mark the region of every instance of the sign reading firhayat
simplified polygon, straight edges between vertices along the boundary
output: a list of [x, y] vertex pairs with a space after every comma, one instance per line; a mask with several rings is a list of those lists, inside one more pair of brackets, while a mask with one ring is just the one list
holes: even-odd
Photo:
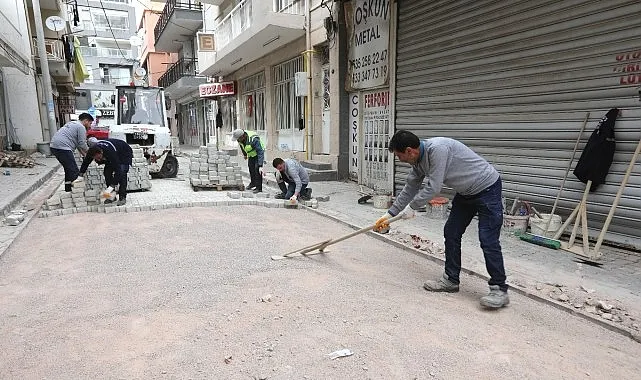
[[210, 97], [230, 95], [235, 95], [235, 90], [234, 81], [229, 81], [231, 82], [211, 83], [203, 84], [199, 85], [199, 91], [200, 97]]
[[389, 72], [389, 37], [391, 10], [390, 0], [354, 0], [345, 4], [345, 12], [349, 35], [348, 76], [346, 83], [347, 90], [358, 90], [378, 87], [388, 84]]

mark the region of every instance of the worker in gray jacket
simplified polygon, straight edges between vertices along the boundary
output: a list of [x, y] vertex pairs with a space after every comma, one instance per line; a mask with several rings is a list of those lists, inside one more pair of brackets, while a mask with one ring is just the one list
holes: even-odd
[[88, 149], [86, 133], [95, 119], [88, 113], [81, 113], [77, 121], [71, 121], [67, 123], [55, 133], [51, 140], [50, 144], [51, 152], [61, 164], [64, 170], [65, 176], [65, 191], [70, 192], [72, 189], [72, 182], [78, 178], [79, 174], [79, 170], [74, 156], [74, 152], [77, 148], [83, 157]]
[[488, 295], [481, 298], [481, 305], [491, 308], [500, 308], [509, 304], [503, 258], [499, 240], [501, 228], [503, 223], [502, 186], [500, 175], [492, 165], [461, 142], [450, 138], [438, 137], [422, 140], [409, 131], [400, 130], [394, 134], [389, 143], [389, 149], [402, 162], [409, 163], [412, 167], [404, 187], [387, 213], [376, 222], [376, 228], [380, 230], [388, 226], [387, 219], [400, 214], [406, 219], [412, 218], [416, 210], [426, 205], [428, 201], [440, 193], [443, 185], [451, 188], [457, 193], [453, 199], [451, 211], [444, 228], [445, 246], [445, 272], [441, 278], [435, 281], [428, 281], [423, 285], [426, 290], [436, 292], [458, 292], [461, 266], [461, 240], [463, 234], [475, 215], [478, 215], [479, 239], [490, 278], [489, 283], [490, 291]]
[[273, 167], [278, 170], [275, 172], [276, 180], [282, 192], [274, 197], [278, 199], [283, 199], [298, 200], [299, 197], [304, 200], [309, 200], [311, 197], [312, 189], [308, 187], [309, 181], [309, 176], [306, 169], [297, 161], [294, 159], [289, 159], [275, 158], [273, 161]]

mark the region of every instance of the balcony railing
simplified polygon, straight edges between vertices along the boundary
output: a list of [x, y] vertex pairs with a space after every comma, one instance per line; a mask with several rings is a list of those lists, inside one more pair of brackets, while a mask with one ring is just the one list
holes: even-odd
[[[47, 55], [47, 60], [61, 61], [65, 61], [64, 49], [64, 45], [61, 40], [55, 39], [45, 38], [45, 48]], [[38, 56], [37, 41], [36, 37], [32, 37], [32, 51], [35, 56]]]
[[[216, 27], [214, 31], [216, 45], [216, 49], [219, 50], [223, 48], [251, 26], [254, 20], [253, 15], [262, 16], [261, 8], [264, 8], [264, 3], [267, 0], [244, 0], [235, 7], [232, 10]], [[304, 6], [302, 0], [274, 0], [273, 11], [277, 13], [296, 14], [304, 14]]]
[[169, 22], [171, 17], [173, 14], [175, 9], [193, 10], [202, 11], [203, 7], [201, 3], [197, 0], [168, 0], [165, 5], [161, 15], [158, 20], [156, 26], [154, 27], [155, 39], [157, 43], [159, 37]]
[[191, 77], [199, 75], [198, 62], [196, 58], [182, 58], [175, 63], [159, 78], [158, 82], [159, 86], [164, 88], [168, 87], [176, 82], [183, 77]]
[[96, 57], [117, 58], [121, 58], [134, 59], [132, 50], [125, 49], [109, 48], [102, 48], [85, 46], [81, 46], [81, 51], [84, 57]]

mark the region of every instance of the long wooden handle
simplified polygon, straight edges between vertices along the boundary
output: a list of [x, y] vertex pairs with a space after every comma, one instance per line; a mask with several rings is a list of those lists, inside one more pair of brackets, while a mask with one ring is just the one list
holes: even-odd
[[617, 193], [605, 222], [599, 235], [594, 249], [595, 254], [597, 257], [601, 256], [599, 252], [600, 247], [604, 239], [606, 233], [608, 229], [623, 192], [627, 184], [630, 175], [638, 157], [641, 151], [641, 138], [638, 143], [635, 151], [631, 159], [630, 163]]
[[551, 221], [555, 212], [557, 205], [563, 191], [565, 183], [574, 160], [577, 149], [583, 134], [589, 117], [591, 112], [586, 112], [586, 114], [579, 134], [576, 141], [572, 154], [571, 159], [568, 164], [561, 186], [554, 203], [548, 221], [547, 221], [543, 235], [546, 236]]
[[[321, 245], [319, 248], [321, 251], [330, 245], [335, 244], [373, 229], [376, 227], [376, 224], [365, 227], [361, 228], [361, 229], [335, 239], [329, 241]], [[387, 223], [390, 224], [402, 218], [402, 213], [398, 213], [400, 214], [387, 220]]]

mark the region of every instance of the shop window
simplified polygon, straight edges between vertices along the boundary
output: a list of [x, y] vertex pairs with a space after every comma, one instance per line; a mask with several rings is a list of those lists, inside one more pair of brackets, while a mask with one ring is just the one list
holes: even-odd
[[243, 128], [249, 130], [265, 130], [265, 76], [263, 71], [257, 74], [242, 80], [240, 84], [242, 93], [241, 94], [241, 123], [243, 124]]
[[274, 98], [276, 114], [276, 129], [302, 129], [302, 122], [303, 116], [301, 99], [295, 96], [295, 84], [294, 80], [296, 72], [304, 71], [303, 60], [302, 55], [273, 67], [274, 91]]

